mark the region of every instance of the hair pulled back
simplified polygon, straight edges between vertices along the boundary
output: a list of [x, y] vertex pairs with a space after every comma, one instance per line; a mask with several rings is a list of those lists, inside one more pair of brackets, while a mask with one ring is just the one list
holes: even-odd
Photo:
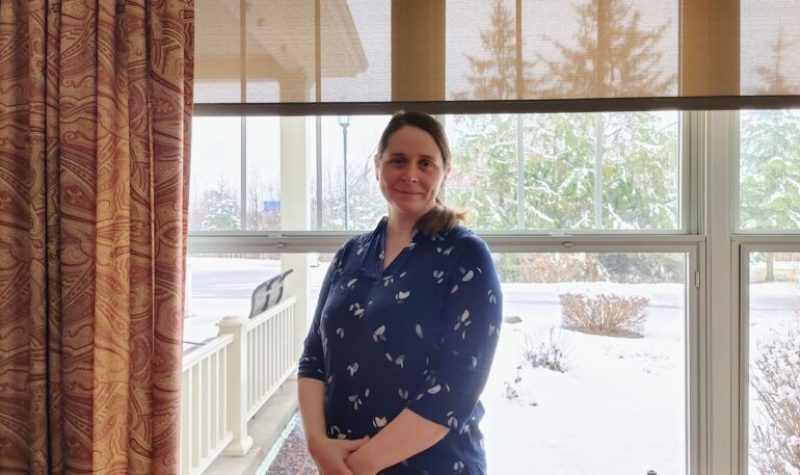
[[[394, 114], [384, 130], [379, 140], [377, 152], [379, 156], [383, 154], [387, 148], [391, 136], [398, 130], [405, 126], [410, 126], [418, 128], [429, 134], [433, 139], [440, 151], [443, 161], [444, 171], [450, 170], [452, 156], [444, 129], [440, 122], [428, 114], [410, 111], [406, 112], [401, 111]], [[448, 232], [465, 219], [467, 213], [447, 207], [439, 195], [437, 195], [434, 207], [418, 219], [416, 226], [417, 230], [428, 236], [435, 234]]]

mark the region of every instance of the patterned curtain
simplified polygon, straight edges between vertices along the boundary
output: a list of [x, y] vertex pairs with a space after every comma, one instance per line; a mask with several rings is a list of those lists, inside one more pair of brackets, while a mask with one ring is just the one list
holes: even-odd
[[192, 106], [193, 56], [193, 0], [1, 0], [0, 5], [0, 473], [178, 473], [183, 280], [186, 253], [190, 118]]

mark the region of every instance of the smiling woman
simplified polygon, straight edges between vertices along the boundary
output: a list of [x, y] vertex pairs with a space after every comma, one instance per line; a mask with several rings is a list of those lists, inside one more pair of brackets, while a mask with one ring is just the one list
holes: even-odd
[[439, 195], [450, 169], [450, 153], [442, 126], [429, 115], [410, 112], [395, 114], [380, 139], [375, 162], [380, 188], [388, 204], [388, 214], [374, 231], [353, 237], [336, 253], [326, 276], [298, 370], [299, 403], [310, 453], [323, 473], [414, 475], [451, 472], [479, 475], [487, 473], [482, 434], [478, 427], [485, 411], [478, 400], [488, 377], [499, 336], [502, 312], [502, 295], [492, 259], [485, 242], [459, 224], [462, 215], [445, 207]]
[[394, 213], [400, 218], [408, 217], [415, 222], [417, 218], [427, 212], [435, 206], [439, 191], [443, 185], [449, 172], [438, 146], [431, 136], [423, 130], [413, 126], [404, 126], [391, 135], [386, 148], [375, 157], [375, 165], [381, 191], [389, 204], [390, 212]]
[[380, 184], [381, 191], [388, 202], [391, 221], [407, 222], [427, 234], [433, 234], [443, 230], [450, 230], [466, 216], [443, 205], [440, 192], [450, 173], [452, 156], [446, 135], [441, 124], [429, 115], [412, 112], [395, 114], [381, 135], [375, 160], [376, 174]]

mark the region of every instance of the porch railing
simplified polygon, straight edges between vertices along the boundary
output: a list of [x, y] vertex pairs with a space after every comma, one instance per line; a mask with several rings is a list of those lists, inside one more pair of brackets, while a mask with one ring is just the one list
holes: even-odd
[[200, 474], [212, 463], [233, 439], [233, 433], [227, 429], [226, 407], [228, 398], [228, 387], [225, 383], [229, 360], [229, 349], [234, 338], [230, 335], [223, 335], [184, 355], [183, 364], [181, 406], [181, 473], [187, 475]]
[[248, 419], [254, 416], [286, 379], [296, 368], [294, 320], [294, 311], [295, 297], [286, 301], [251, 319], [246, 323], [247, 331], [248, 353], [247, 415]]
[[225, 317], [218, 323], [220, 335], [199, 348], [184, 355], [183, 369], [181, 447], [181, 475], [201, 474], [220, 454], [241, 456], [247, 453], [253, 442], [247, 431], [247, 423], [263, 406], [294, 370], [298, 353], [294, 312], [296, 297], [291, 297], [253, 318]]

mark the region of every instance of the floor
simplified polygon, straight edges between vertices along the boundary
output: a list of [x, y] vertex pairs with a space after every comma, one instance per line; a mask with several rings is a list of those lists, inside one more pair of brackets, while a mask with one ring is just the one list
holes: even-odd
[[296, 418], [294, 425], [286, 438], [280, 446], [277, 453], [266, 471], [267, 475], [317, 475], [318, 472], [315, 465], [308, 454], [302, 425]]

